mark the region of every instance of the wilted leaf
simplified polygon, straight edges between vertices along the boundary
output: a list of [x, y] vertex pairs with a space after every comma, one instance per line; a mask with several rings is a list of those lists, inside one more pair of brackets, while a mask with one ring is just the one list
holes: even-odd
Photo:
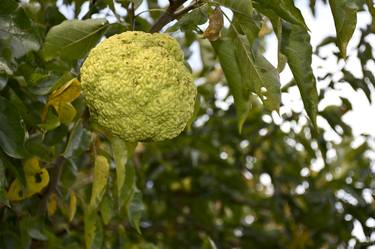
[[106, 19], [90, 19], [86, 20], [67, 20], [56, 26], [52, 27], [48, 33], [42, 50], [44, 58], [48, 61], [56, 57], [72, 60], [82, 58], [91, 48], [95, 46], [107, 28], [107, 23]]
[[209, 19], [209, 25], [205, 31], [204, 30], [203, 36], [210, 41], [214, 41], [218, 39], [220, 36], [220, 34], [224, 24], [224, 19], [222, 11], [220, 8], [221, 7], [216, 7], [213, 13], [210, 14]]

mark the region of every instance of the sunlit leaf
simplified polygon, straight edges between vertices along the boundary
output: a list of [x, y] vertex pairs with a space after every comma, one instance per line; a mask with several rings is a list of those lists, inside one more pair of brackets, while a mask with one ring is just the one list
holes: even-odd
[[46, 39], [42, 49], [44, 58], [50, 60], [56, 57], [72, 60], [83, 57], [92, 47], [94, 47], [101, 37], [107, 27], [107, 21], [104, 19], [90, 19], [86, 20], [67, 20], [58, 25], [51, 28], [46, 37]]
[[341, 56], [346, 59], [347, 51], [347, 47], [349, 42], [352, 37], [356, 27], [357, 21], [357, 13], [358, 7], [357, 9], [356, 3], [351, 0], [329, 0], [329, 1], [335, 24], [337, 37], [337, 44], [340, 50]]
[[224, 37], [216, 41], [212, 42], [215, 51], [219, 58], [220, 63], [225, 75], [228, 84], [232, 95], [233, 95], [238, 119], [238, 129], [240, 133], [244, 123], [251, 107], [249, 100], [249, 92], [246, 88], [242, 83], [241, 71], [238, 64], [237, 64], [233, 41], [227, 37]]
[[283, 24], [282, 37], [281, 50], [284, 55], [286, 55], [289, 65], [296, 81], [307, 113], [314, 127], [317, 127], [316, 123], [318, 96], [316, 85], [316, 80], [311, 67], [312, 59], [312, 48], [310, 44], [310, 36], [305, 29], [301, 28], [298, 26], [285, 23]]

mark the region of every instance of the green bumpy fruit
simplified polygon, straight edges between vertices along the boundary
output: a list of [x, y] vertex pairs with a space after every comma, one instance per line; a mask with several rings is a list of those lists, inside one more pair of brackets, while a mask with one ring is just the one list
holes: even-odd
[[184, 58], [183, 53], [177, 41], [169, 35], [163, 34], [152, 34], [141, 32], [124, 32], [124, 33], [112, 36], [101, 43], [90, 52], [81, 69], [81, 76], [82, 92], [93, 118], [98, 124], [126, 141], [134, 142], [139, 141], [160, 141], [176, 137], [182, 132], [193, 113], [197, 91], [191, 74], [184, 64]]

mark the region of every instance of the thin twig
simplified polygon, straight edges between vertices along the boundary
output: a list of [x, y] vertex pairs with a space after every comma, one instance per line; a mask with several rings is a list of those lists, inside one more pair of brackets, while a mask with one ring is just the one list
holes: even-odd
[[128, 9], [131, 25], [131, 28], [133, 32], [135, 29], [135, 8], [134, 3], [133, 1], [130, 5], [129, 11]]
[[175, 19], [175, 11], [183, 5], [188, 0], [169, 0], [170, 4], [166, 11], [155, 23], [151, 28], [150, 31], [150, 33], [154, 33], [158, 32], [167, 24]]
[[54, 166], [51, 172], [50, 182], [48, 187], [47, 191], [43, 197], [43, 198], [40, 203], [41, 203], [40, 209], [39, 209], [42, 214], [44, 214], [47, 209], [48, 200], [51, 195], [57, 190], [57, 186], [59, 182], [63, 167], [64, 161], [65, 163], [65, 158], [62, 156], [61, 156], [57, 158], [54, 164]]

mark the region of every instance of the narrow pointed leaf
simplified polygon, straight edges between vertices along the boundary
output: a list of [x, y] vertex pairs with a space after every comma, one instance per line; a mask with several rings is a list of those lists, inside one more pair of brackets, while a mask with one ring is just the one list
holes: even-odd
[[89, 208], [89, 209], [85, 211], [84, 218], [84, 237], [85, 241], [86, 249], [98, 249], [102, 248], [104, 234], [103, 233], [103, 229], [101, 221], [101, 220], [94, 209]]
[[113, 156], [116, 166], [116, 178], [117, 192], [118, 206], [120, 207], [122, 206], [124, 201], [125, 201], [121, 196], [123, 186], [124, 186], [126, 174], [126, 168], [127, 154], [126, 143], [120, 138], [116, 136], [112, 136], [111, 139], [111, 143]]
[[95, 160], [94, 177], [93, 185], [91, 194], [90, 203], [90, 207], [94, 209], [96, 209], [99, 205], [102, 199], [105, 192], [108, 179], [109, 175], [109, 164], [106, 158], [107, 157], [102, 156], [98, 155]]
[[212, 42], [212, 46], [214, 47], [215, 51], [219, 58], [220, 63], [226, 78], [230, 91], [233, 96], [237, 114], [238, 120], [238, 129], [241, 134], [243, 125], [246, 119], [250, 109], [249, 97], [249, 93], [243, 85], [242, 83], [241, 72], [236, 60], [233, 41], [227, 37], [223, 37], [223, 38], [216, 41]]
[[296, 25], [292, 25], [284, 22], [282, 33], [282, 40], [281, 49], [282, 53], [286, 55], [288, 62], [299, 89], [306, 111], [314, 127], [317, 128], [316, 121], [317, 112], [318, 96], [315, 77], [311, 66], [312, 60], [312, 48], [310, 42], [310, 36], [306, 30]]
[[356, 27], [357, 21], [357, 11], [358, 9], [355, 3], [351, 0], [331, 0], [329, 1], [334, 20], [336, 29], [337, 39], [337, 46], [339, 47], [341, 56], [346, 59], [347, 53], [347, 48], [348, 44], [352, 37]]
[[141, 233], [140, 228], [140, 223], [142, 215], [145, 209], [142, 198], [142, 194], [140, 190], [139, 189], [135, 187], [133, 194], [129, 202], [128, 203], [128, 209], [127, 207], [129, 220], [132, 225], [137, 231], [139, 234]]

